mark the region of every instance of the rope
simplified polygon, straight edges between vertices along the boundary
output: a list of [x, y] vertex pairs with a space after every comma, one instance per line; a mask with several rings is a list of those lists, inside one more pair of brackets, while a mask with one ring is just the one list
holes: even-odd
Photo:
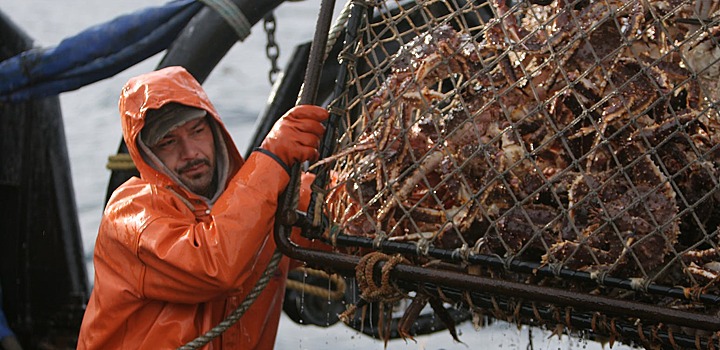
[[294, 280], [288, 279], [287, 282], [286, 288], [302, 291], [304, 293], [329, 300], [340, 300], [345, 296], [346, 285], [344, 280], [340, 277], [336, 275], [330, 275], [324, 271], [307, 268], [297, 268], [296, 270], [302, 271], [308, 275], [318, 277], [326, 278], [335, 285], [335, 289], [331, 290], [325, 287], [321, 287]]
[[119, 153], [121, 154], [112, 155], [108, 157], [108, 161], [106, 164], [106, 168], [113, 171], [122, 171], [135, 170], [136, 168], [134, 163], [131, 158], [129, 154], [125, 153]]
[[250, 35], [252, 25], [250, 22], [238, 7], [234, 3], [229, 0], [197, 0], [200, 2], [216, 11], [225, 21], [229, 25], [230, 25], [237, 35], [239, 40], [242, 41]]
[[[345, 323], [348, 323], [350, 319], [354, 314], [358, 307], [369, 302], [373, 302], [390, 303], [398, 301], [406, 297], [405, 294], [390, 281], [390, 273], [395, 266], [401, 263], [409, 264], [408, 260], [399, 254], [392, 256], [387, 255], [381, 252], [376, 251], [367, 254], [361, 258], [356, 267], [356, 280], [361, 293], [361, 299], [359, 303], [351, 306], [338, 317]], [[385, 262], [381, 270], [381, 275], [380, 286], [375, 282], [373, 277], [375, 266], [381, 262]]]
[[349, 17], [350, 11], [351, 6], [353, 1], [349, 0], [345, 4], [343, 8], [333, 24], [328, 34], [328, 39], [325, 52], [325, 57], [327, 57], [332, 48], [339, 37], [344, 30]]
[[[409, 261], [399, 254], [393, 256], [389, 256], [380, 252], [373, 252], [366, 255], [367, 259], [361, 259], [358, 264], [356, 272], [356, 276], [360, 288], [362, 292], [361, 297], [366, 300], [371, 302], [375, 301], [392, 302], [399, 301], [405, 297], [404, 293], [391, 283], [390, 278], [390, 273], [396, 265], [402, 263], [409, 264]], [[382, 261], [386, 262], [381, 268], [381, 280], [380, 286], [376, 284], [373, 277], [375, 265]]]
[[242, 304], [225, 319], [216, 326], [207, 332], [184, 345], [178, 348], [178, 350], [185, 350], [198, 349], [207, 344], [213, 339], [221, 334], [238, 321], [261, 293], [268, 283], [277, 268], [282, 256], [281, 252], [276, 250], [273, 255], [270, 262], [255, 286], [246, 297]]

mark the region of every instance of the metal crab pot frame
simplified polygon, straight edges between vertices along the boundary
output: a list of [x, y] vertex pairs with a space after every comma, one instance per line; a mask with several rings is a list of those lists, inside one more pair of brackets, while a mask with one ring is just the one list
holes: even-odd
[[[667, 308], [624, 300], [502, 280], [431, 268], [399, 264], [394, 267], [391, 277], [408, 290], [417, 290], [419, 285], [430, 291], [437, 291], [461, 303], [471, 299], [473, 307], [481, 307], [493, 311], [501, 305], [498, 311], [504, 310], [514, 318], [516, 312], [529, 318], [522, 320], [517, 318], [515, 322], [545, 326], [563, 325], [575, 329], [587, 330], [598, 336], [617, 336], [619, 340], [628, 340], [642, 343], [644, 339], [651, 339], [669, 347], [676, 345], [705, 348], [717, 338], [711, 333], [698, 333], [694, 336], [672, 333], [673, 328], [683, 327], [714, 332], [720, 331], [720, 317]], [[289, 239], [290, 227], [279, 224], [275, 232], [275, 241], [282, 253], [294, 259], [305, 262], [314, 267], [353, 277], [360, 258], [354, 255], [308, 249], [299, 246]], [[353, 246], [371, 247], [375, 245], [371, 240], [338, 234], [338, 246], [348, 242]], [[389, 244], [381, 251], [417, 254], [417, 250], [408, 244]], [[557, 318], [555, 310], [559, 307], [570, 307], [582, 311], [574, 311]], [[508, 298], [529, 301], [512, 307]], [[626, 319], [631, 314], [633, 319], [649, 321], [647, 326]], [[675, 325], [671, 330], [654, 327], [653, 324]], [[384, 263], [380, 262], [375, 268], [375, 273], [379, 276]], [[602, 327], [595, 326], [597, 316], [603, 319]], [[661, 287], [655, 293], [678, 292], [669, 289], [664, 292]], [[629, 281], [617, 281], [619, 286], [626, 286]], [[716, 300], [716, 296], [706, 295], [707, 299]], [[546, 305], [535, 306], [535, 302]], [[611, 325], [606, 321], [611, 318]]]
[[[513, 260], [508, 262], [498, 257], [479, 254], [467, 255], [458, 249], [454, 250], [441, 249], [429, 247], [422, 255], [442, 260], [446, 262], [465, 263], [475, 265], [488, 266], [531, 275], [547, 277], [557, 277], [567, 280], [574, 280], [580, 282], [637, 291], [644, 293], [683, 299], [693, 300], [708, 304], [720, 304], [720, 296], [711, 294], [702, 294], [688, 295], [684, 288], [653, 284], [644, 285], [633, 280], [609, 276], [602, 277], [601, 281], [592, 273], [563, 268], [557, 269], [534, 262]], [[420, 255], [417, 244], [399, 242], [383, 241], [379, 243], [367, 238], [337, 233], [331, 240], [336, 246], [369, 248], [391, 253], [399, 253], [410, 256]], [[720, 324], [716, 323], [714, 327]]]
[[[427, 284], [428, 291], [438, 288], [446, 295], [453, 296], [460, 302], [466, 299], [463, 293], [469, 293], [477, 306], [493, 306], [486, 299], [493, 296], [508, 297], [560, 306], [567, 306], [609, 315], [626, 316], [630, 315], [638, 319], [714, 332], [720, 330], [720, 317], [662, 307], [619, 299], [514, 282], [425, 267], [399, 264], [394, 267], [391, 276], [410, 290], [417, 290], [417, 284]], [[305, 262], [314, 267], [353, 277], [360, 258], [354, 255], [302, 248], [290, 240], [288, 227], [280, 224], [275, 233], [275, 239], [279, 249], [286, 255], [294, 259]], [[377, 247], [372, 240], [346, 235], [336, 235], [338, 247], [347, 244], [354, 247]], [[417, 254], [417, 249], [410, 244], [387, 243], [381, 243], [380, 251], [391, 253]], [[574, 316], [578, 319], [569, 323], [579, 329], [578, 325], [589, 325], [588, 317], [594, 317], [581, 312]], [[654, 292], [658, 294], [675, 295], [680, 291], [675, 288], [656, 286]], [[538, 311], [543, 307], [526, 310], [526, 314], [532, 316], [538, 313], [552, 314], [551, 307], [547, 307], [542, 311]], [[456, 253], [439, 251], [435, 255], [451, 258], [447, 261], [458, 261]], [[633, 282], [619, 279], [614, 282], [619, 287], [629, 287]], [[718, 296], [708, 295], [700, 295], [704, 300], [717, 303]], [[662, 331], [653, 331], [659, 339], [673, 337]], [[380, 262], [375, 268], [375, 273], [379, 275], [384, 263]], [[623, 332], [638, 337], [637, 329]], [[583, 273], [573, 272], [575, 278], [591, 280], [588, 277], [577, 277]], [[532, 264], [519, 264], [521, 269], [529, 268]], [[491, 257], [478, 257], [496, 263]], [[637, 324], [624, 327], [637, 328]], [[675, 335], [680, 340], [684, 335]], [[692, 345], [697, 341], [693, 337]], [[602, 335], [602, 329], [597, 332]]]
[[[720, 15], [720, 3], [677, 0], [667, 7], [658, 1], [605, 2], [605, 8], [593, 2], [577, 1], [565, 8], [542, 1], [518, 2], [447, 1], [395, 3], [355, 1], [348, 25], [328, 130], [323, 141], [308, 221], [303, 224], [310, 237], [325, 239], [343, 251], [375, 251], [406, 256], [421, 262], [436, 259], [459, 266], [483, 267], [514, 278], [482, 276], [478, 273], [400, 264], [389, 275], [406, 290], [434, 289], [456, 301], [489, 310], [505, 304], [505, 316], [525, 324], [562, 325], [631, 342], [669, 347], [714, 347], [720, 330], [720, 318], [714, 313], [720, 305], [720, 295], [700, 287], [694, 276], [680, 276], [693, 283], [691, 287], [657, 277], [693, 270], [713, 276], [714, 263], [683, 261], [690, 253], [718, 255], [719, 195], [720, 124], [716, 110], [720, 86], [706, 84], [720, 66], [720, 17], [700, 16], [699, 10]], [[350, 254], [302, 249], [287, 239], [288, 221], [278, 221], [275, 238], [282, 253], [317, 267], [348, 275], [354, 274], [360, 258]], [[543, 262], [529, 252], [533, 241], [544, 246]], [[497, 253], [477, 242], [491, 231]], [[511, 188], [543, 179], [518, 197]], [[553, 205], [551, 213], [529, 214], [536, 204]], [[469, 125], [480, 146], [467, 142], [467, 130], [452, 124]], [[675, 26], [699, 28], [679, 34], [664, 27], [672, 21]], [[674, 38], [673, 46], [651, 46], [663, 35]], [[559, 307], [573, 309], [562, 318], [554, 317]], [[444, 234], [458, 235], [450, 244], [437, 238]], [[557, 180], [574, 171], [580, 174], [573, 181]], [[620, 45], [592, 47], [618, 38]], [[401, 236], [419, 236], [418, 242], [400, 241]], [[635, 46], [638, 42], [648, 44], [647, 55]], [[338, 180], [355, 187], [338, 191]], [[623, 268], [637, 269], [623, 275], [614, 273]], [[475, 40], [481, 36], [487, 41], [481, 49]], [[471, 224], [485, 221], [484, 232]], [[529, 239], [513, 241], [525, 231]], [[486, 199], [495, 194], [506, 202]], [[454, 33], [457, 27], [467, 27], [462, 34]], [[469, 173], [493, 175], [482, 179]], [[676, 331], [693, 329], [694, 335]], [[610, 320], [600, 327], [597, 319]]]

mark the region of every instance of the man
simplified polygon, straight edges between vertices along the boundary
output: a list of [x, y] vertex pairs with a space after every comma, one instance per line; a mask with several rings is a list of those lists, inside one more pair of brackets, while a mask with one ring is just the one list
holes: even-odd
[[[325, 130], [321, 123], [329, 114], [318, 106], [299, 106], [292, 109], [276, 123], [260, 147], [244, 161], [201, 86], [187, 71], [180, 67], [169, 67], [131, 79], [122, 90], [119, 105], [125, 142], [141, 178], [131, 178], [114, 192], [104, 212], [94, 252], [95, 284], [84, 317], [79, 338], [78, 349], [175, 349], [214, 327], [241, 304], [267, 266], [275, 248], [272, 232], [278, 197], [289, 181], [289, 169], [294, 163], [317, 159], [319, 139]], [[284, 257], [275, 275], [242, 318], [205, 348], [210, 349], [271, 349], [275, 342], [289, 261]], [[310, 176], [304, 176], [300, 204], [301, 209], [308, 206]]]

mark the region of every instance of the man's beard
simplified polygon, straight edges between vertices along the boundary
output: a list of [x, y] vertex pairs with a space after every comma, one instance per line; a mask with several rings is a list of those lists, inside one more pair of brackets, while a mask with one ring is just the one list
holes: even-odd
[[[176, 172], [181, 181], [193, 192], [210, 199], [214, 193], [217, 186], [215, 173], [216, 169], [207, 158], [197, 158], [199, 159], [192, 160], [176, 170]], [[197, 174], [193, 177], [188, 176], [183, 174], [188, 170], [198, 165], [202, 165], [203, 164], [208, 167], [209, 171]]]

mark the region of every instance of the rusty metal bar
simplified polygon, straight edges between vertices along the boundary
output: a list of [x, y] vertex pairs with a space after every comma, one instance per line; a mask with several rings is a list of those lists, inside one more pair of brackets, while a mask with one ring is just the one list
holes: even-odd
[[[314, 35], [309, 54], [308, 63], [305, 74], [303, 83], [298, 100], [298, 104], [316, 104], [317, 92], [325, 58], [325, 52], [335, 4], [335, 0], [322, 0], [316, 25]], [[300, 186], [301, 164], [295, 163], [291, 168], [289, 184], [281, 196], [278, 212], [279, 216], [283, 219], [283, 224], [292, 225], [297, 221], [298, 217], [294, 211], [297, 206]]]
[[331, 25], [335, 0], [322, 0], [318, 18], [310, 51], [308, 64], [298, 103], [303, 104], [314, 104], [316, 99], [317, 92], [323, 65], [325, 58], [325, 52], [329, 34], [329, 30]]
[[[352, 1], [349, 18], [346, 26], [340, 67], [335, 80], [336, 84], [332, 95], [333, 99], [343, 94], [348, 73], [348, 68], [351, 64], [355, 66], [355, 57], [347, 53], [357, 45], [358, 38], [357, 31], [361, 24], [361, 21], [369, 10], [367, 4], [362, 1]], [[329, 110], [330, 114], [326, 127], [326, 131], [320, 145], [319, 151], [320, 155], [319, 159], [324, 159], [332, 155], [335, 150], [337, 141], [336, 135], [344, 130], [339, 130], [342, 124], [340, 111], [344, 110], [345, 106], [343, 102], [339, 102], [333, 109]], [[325, 197], [316, 191], [313, 191], [308, 210], [308, 216], [312, 221], [312, 226], [305, 229], [302, 234], [307, 234], [311, 231], [319, 235], [326, 225], [323, 221], [321, 205]], [[313, 188], [326, 188], [331, 173], [325, 169], [315, 169], [316, 178], [313, 183]]]
[[580, 309], [600, 311], [607, 314], [628, 316], [641, 319], [680, 325], [700, 329], [715, 331], [720, 331], [720, 318], [712, 316], [640, 303], [597, 295], [590, 295], [559, 289], [506, 281], [444, 270], [439, 270], [407, 265], [398, 265], [391, 274], [393, 278], [434, 283], [440, 286], [520, 298], [559, 305], [575, 307]]
[[[391, 271], [391, 277], [396, 279], [421, 283], [432, 283], [440, 286], [475, 292], [481, 292], [489, 294], [520, 298], [586, 310], [598, 311], [613, 315], [619, 315], [694, 328], [713, 331], [720, 331], [720, 318], [702, 314], [596, 295], [590, 295], [559, 289], [500, 280], [445, 270], [399, 264]], [[322, 269], [331, 269], [336, 272], [346, 274], [350, 272], [354, 275], [354, 269], [359, 261], [359, 257], [338, 253], [334, 253], [302, 248], [290, 241], [286, 226], [280, 225], [275, 232], [276, 243], [282, 253], [297, 260], [303, 261]], [[384, 263], [379, 263], [376, 268], [379, 272]]]
[[[490, 266], [501, 268], [507, 267], [512, 271], [550, 277], [559, 277], [583, 282], [598, 283], [592, 278], [590, 273], [586, 272], [563, 268], [559, 270], [533, 262], [515, 260], [507, 262], [495, 256], [481, 255], [472, 255], [464, 257], [456, 251], [431, 247], [426, 252], [427, 256], [451, 262], [468, 262], [472, 264]], [[682, 288], [653, 284], [649, 284], [643, 292], [680, 299], [691, 300]], [[371, 238], [338, 234], [332, 240], [340, 246], [362, 247], [375, 249], [375, 243]], [[379, 249], [385, 252], [391, 252], [414, 255], [418, 255], [416, 243], [394, 242], [386, 240], [380, 243]], [[607, 276], [602, 280], [602, 286], [622, 288], [628, 290], [636, 290], [630, 280], [622, 278]], [[720, 304], [720, 295], [701, 294], [692, 296], [692, 300], [708, 304]]]
[[289, 235], [292, 229], [290, 226], [279, 224], [281, 218], [277, 217], [274, 233], [274, 238], [278, 249], [285, 255], [296, 260], [305, 262], [312, 267], [316, 267], [326, 271], [331, 270], [338, 273], [349, 276], [354, 276], [355, 269], [360, 259], [359, 257], [350, 255], [309, 249], [300, 247], [289, 239]]

